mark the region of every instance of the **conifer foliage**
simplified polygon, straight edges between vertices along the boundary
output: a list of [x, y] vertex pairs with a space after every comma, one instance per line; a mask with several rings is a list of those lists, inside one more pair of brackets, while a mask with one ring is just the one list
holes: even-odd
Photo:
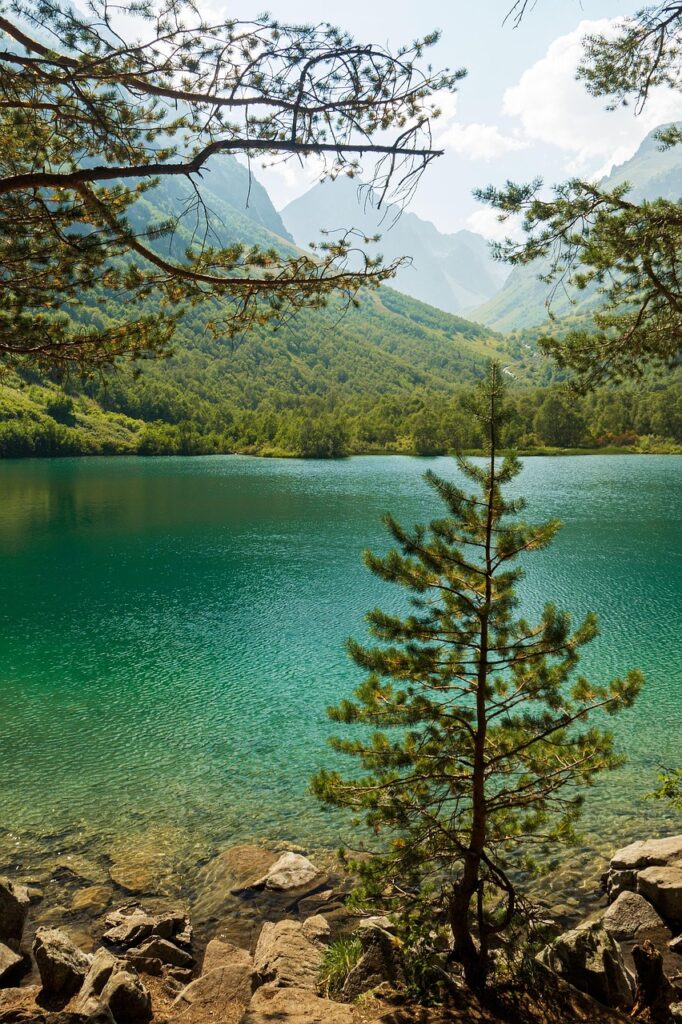
[[537, 844], [570, 838], [581, 803], [581, 790], [600, 772], [621, 763], [602, 715], [631, 706], [643, 682], [638, 670], [604, 684], [594, 684], [576, 672], [580, 649], [597, 634], [596, 616], [589, 614], [575, 630], [568, 615], [549, 602], [535, 625], [518, 615], [519, 556], [548, 546], [559, 528], [557, 520], [536, 526], [519, 518], [525, 502], [505, 496], [504, 489], [521, 471], [516, 457], [497, 458], [498, 437], [505, 418], [504, 385], [499, 365], [491, 364], [472, 408], [489, 443], [485, 463], [458, 458], [460, 472], [477, 486], [474, 495], [429, 471], [425, 478], [445, 504], [445, 515], [408, 531], [388, 514], [384, 520], [396, 546], [385, 555], [365, 553], [366, 566], [380, 578], [404, 588], [410, 596], [410, 610], [401, 616], [375, 609], [367, 616], [375, 647], [349, 641], [350, 657], [369, 674], [350, 699], [328, 710], [333, 721], [360, 728], [357, 738], [333, 738], [333, 748], [357, 759], [362, 769], [345, 778], [337, 771], [321, 771], [313, 778], [313, 791], [324, 803], [359, 810], [376, 832], [389, 837], [384, 851], [359, 866], [362, 896], [371, 904], [386, 903], [408, 933], [430, 935], [439, 926], [449, 934], [452, 959], [462, 965], [469, 986], [484, 987], [490, 970], [491, 938], [507, 929], [521, 912], [514, 872]]

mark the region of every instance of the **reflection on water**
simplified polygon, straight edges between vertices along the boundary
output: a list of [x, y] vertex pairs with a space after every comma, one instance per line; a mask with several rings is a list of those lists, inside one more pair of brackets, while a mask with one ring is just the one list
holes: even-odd
[[[217, 457], [202, 459], [81, 459], [0, 464], [0, 775], [2, 799], [0, 867], [30, 847], [35, 855], [78, 843], [108, 851], [122, 832], [175, 831], [183, 864], [219, 845], [258, 836], [316, 845], [359, 842], [347, 819], [320, 809], [306, 793], [309, 774], [334, 758], [324, 744], [330, 728], [323, 711], [359, 678], [343, 654], [345, 637], [363, 632], [362, 615], [371, 606], [397, 607], [398, 596], [362, 569], [361, 549], [386, 545], [378, 516], [388, 508], [406, 522], [427, 519], [438, 507], [420, 477], [427, 465], [454, 475], [452, 461], [377, 457], [322, 463]], [[682, 709], [680, 457], [529, 458], [517, 486], [529, 497], [528, 517], [560, 516], [567, 526], [551, 550], [530, 557], [521, 596], [529, 614], [550, 598], [580, 615], [593, 608], [601, 614], [602, 635], [585, 658], [586, 669], [602, 677], [640, 666], [648, 681], [638, 705], [621, 720], [619, 738], [630, 764], [598, 785], [587, 801], [584, 856], [657, 829], [679, 827], [642, 795], [651, 787], [658, 764], [679, 764]]]

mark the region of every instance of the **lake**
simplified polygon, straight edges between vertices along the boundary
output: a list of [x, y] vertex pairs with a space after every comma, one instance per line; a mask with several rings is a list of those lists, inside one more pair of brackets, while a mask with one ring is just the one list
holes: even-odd
[[[361, 676], [344, 655], [345, 638], [364, 635], [363, 613], [377, 604], [397, 609], [400, 597], [365, 571], [360, 558], [364, 546], [383, 549], [388, 545], [379, 515], [389, 509], [403, 522], [426, 521], [440, 506], [421, 478], [426, 467], [455, 477], [454, 460], [364, 456], [336, 462], [229, 457], [72, 459], [0, 462], [0, 785], [0, 867], [21, 862], [27, 851], [55, 850], [86, 843], [102, 849], [128, 834], [152, 834], [204, 855], [216, 847], [252, 837], [318, 846], [358, 845], [359, 836], [348, 820], [318, 807], [307, 793], [309, 775], [332, 758], [324, 743], [332, 730], [324, 707], [348, 693]], [[642, 798], [653, 786], [658, 765], [680, 765], [682, 729], [682, 456], [588, 456], [572, 458], [528, 458], [513, 490], [527, 495], [529, 519], [559, 516], [566, 525], [551, 549], [528, 557], [522, 590], [523, 610], [536, 615], [546, 599], [581, 615], [594, 608], [599, 614], [602, 634], [586, 652], [582, 664], [597, 678], [641, 667], [647, 684], [636, 706], [617, 721], [619, 744], [630, 762], [587, 795], [584, 849], [603, 852], [636, 836], [679, 827], [667, 808]]]

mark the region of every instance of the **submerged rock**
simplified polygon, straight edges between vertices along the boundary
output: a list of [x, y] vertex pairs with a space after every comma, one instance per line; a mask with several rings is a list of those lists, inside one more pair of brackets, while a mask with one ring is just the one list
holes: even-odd
[[76, 947], [67, 934], [59, 929], [51, 928], [38, 928], [33, 945], [33, 952], [40, 975], [43, 993], [49, 999], [53, 998], [67, 1000], [80, 988], [90, 968], [91, 958]]

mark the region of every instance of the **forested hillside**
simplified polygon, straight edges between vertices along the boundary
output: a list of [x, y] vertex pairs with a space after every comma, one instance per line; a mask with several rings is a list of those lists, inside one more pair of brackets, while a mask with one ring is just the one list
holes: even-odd
[[[335, 301], [324, 310], [298, 312], [275, 330], [270, 324], [228, 341], [208, 329], [221, 311], [215, 296], [186, 310], [179, 324], [170, 357], [134, 363], [123, 361], [113, 370], [86, 382], [48, 380], [33, 374], [6, 376], [0, 381], [0, 456], [21, 456], [123, 453], [158, 454], [228, 452], [329, 457], [354, 452], [442, 452], [456, 447], [475, 448], [482, 443], [466, 409], [467, 394], [491, 355], [501, 360], [514, 387], [514, 414], [507, 428], [506, 441], [529, 450], [572, 447], [632, 447], [641, 450], [668, 450], [682, 439], [682, 388], [676, 375], [651, 388], [601, 392], [579, 401], [558, 389], [554, 365], [536, 353], [535, 332], [518, 332], [508, 338], [383, 286], [377, 291], [364, 293], [357, 308]], [[219, 239], [291, 249], [294, 245], [266, 192], [231, 156], [216, 159], [205, 179], [211, 232]], [[161, 237], [155, 243], [179, 259], [193, 232], [206, 229], [202, 209], [191, 209], [190, 187], [173, 180], [145, 194], [133, 209], [137, 227], [158, 224], [187, 210], [171, 238]], [[105, 293], [87, 315], [102, 325], [127, 314]], [[155, 313], [151, 300], [138, 313]]]

